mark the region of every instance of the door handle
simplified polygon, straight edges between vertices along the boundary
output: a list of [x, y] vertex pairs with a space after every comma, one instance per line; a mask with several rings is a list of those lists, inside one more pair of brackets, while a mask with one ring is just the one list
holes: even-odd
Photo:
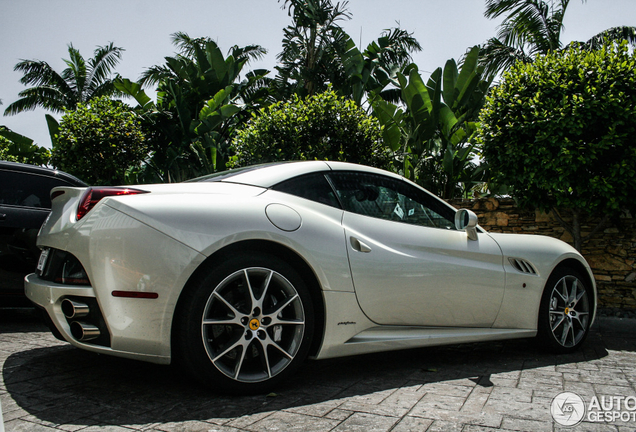
[[350, 237], [350, 243], [354, 250], [365, 253], [371, 252], [371, 248], [367, 245], [356, 238], [354, 237]]

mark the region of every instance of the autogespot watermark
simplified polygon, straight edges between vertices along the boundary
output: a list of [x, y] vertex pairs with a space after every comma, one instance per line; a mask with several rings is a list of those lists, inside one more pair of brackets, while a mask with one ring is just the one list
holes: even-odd
[[603, 422], [610, 423], [619, 421], [626, 422], [636, 422], [636, 396], [593, 396], [586, 405], [582, 397], [575, 393], [571, 392], [562, 392], [553, 398], [550, 409], [552, 417], [556, 423], [565, 426], [574, 426], [583, 421], [590, 422]]

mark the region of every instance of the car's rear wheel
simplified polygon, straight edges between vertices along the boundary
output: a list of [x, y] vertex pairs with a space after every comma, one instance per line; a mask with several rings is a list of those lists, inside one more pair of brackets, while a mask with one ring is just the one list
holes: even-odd
[[592, 316], [593, 294], [589, 286], [576, 270], [569, 268], [557, 269], [549, 278], [541, 301], [538, 328], [538, 337], [545, 347], [556, 353], [567, 353], [576, 350], [584, 341], [588, 334]]
[[251, 254], [233, 258], [201, 275], [193, 284], [185, 295], [178, 319], [178, 341], [182, 361], [196, 376], [234, 393], [250, 393], [266, 391], [293, 372], [307, 356], [313, 331], [314, 319], [310, 295], [300, 275], [284, 261], [264, 254]]

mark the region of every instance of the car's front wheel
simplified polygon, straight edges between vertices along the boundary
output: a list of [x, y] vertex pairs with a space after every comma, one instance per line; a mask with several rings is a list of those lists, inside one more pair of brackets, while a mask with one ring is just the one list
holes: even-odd
[[569, 268], [559, 268], [548, 279], [541, 301], [538, 328], [538, 339], [551, 351], [559, 353], [566, 353], [574, 351], [583, 343], [589, 332], [592, 316], [593, 295], [592, 290], [576, 270]]
[[263, 254], [249, 254], [228, 260], [198, 277], [186, 293], [179, 311], [177, 339], [182, 361], [196, 376], [228, 391], [238, 393], [251, 393], [267, 391], [295, 370], [306, 357], [310, 346], [314, 323], [311, 299], [304, 281], [296, 271], [283, 260]]

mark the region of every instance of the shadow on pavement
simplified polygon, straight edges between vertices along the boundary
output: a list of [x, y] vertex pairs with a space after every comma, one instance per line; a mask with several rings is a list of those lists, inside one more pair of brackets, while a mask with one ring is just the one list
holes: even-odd
[[54, 424], [95, 425], [128, 425], [179, 422], [191, 420], [224, 419], [290, 408], [329, 409], [330, 402], [346, 397], [361, 396], [392, 389], [460, 379], [469, 379], [481, 386], [493, 386], [489, 376], [495, 374], [600, 359], [607, 355], [606, 349], [635, 351], [633, 328], [624, 332], [620, 323], [612, 322], [604, 328], [602, 323], [595, 326], [582, 350], [574, 354], [557, 356], [540, 352], [531, 341], [520, 340], [417, 349], [318, 361], [309, 361], [283, 386], [276, 390], [276, 394], [240, 397], [215, 394], [213, 389], [204, 388], [191, 378], [170, 367], [90, 353], [65, 345], [27, 350], [10, 355], [4, 363], [3, 376], [7, 391], [20, 407], [40, 420]]

